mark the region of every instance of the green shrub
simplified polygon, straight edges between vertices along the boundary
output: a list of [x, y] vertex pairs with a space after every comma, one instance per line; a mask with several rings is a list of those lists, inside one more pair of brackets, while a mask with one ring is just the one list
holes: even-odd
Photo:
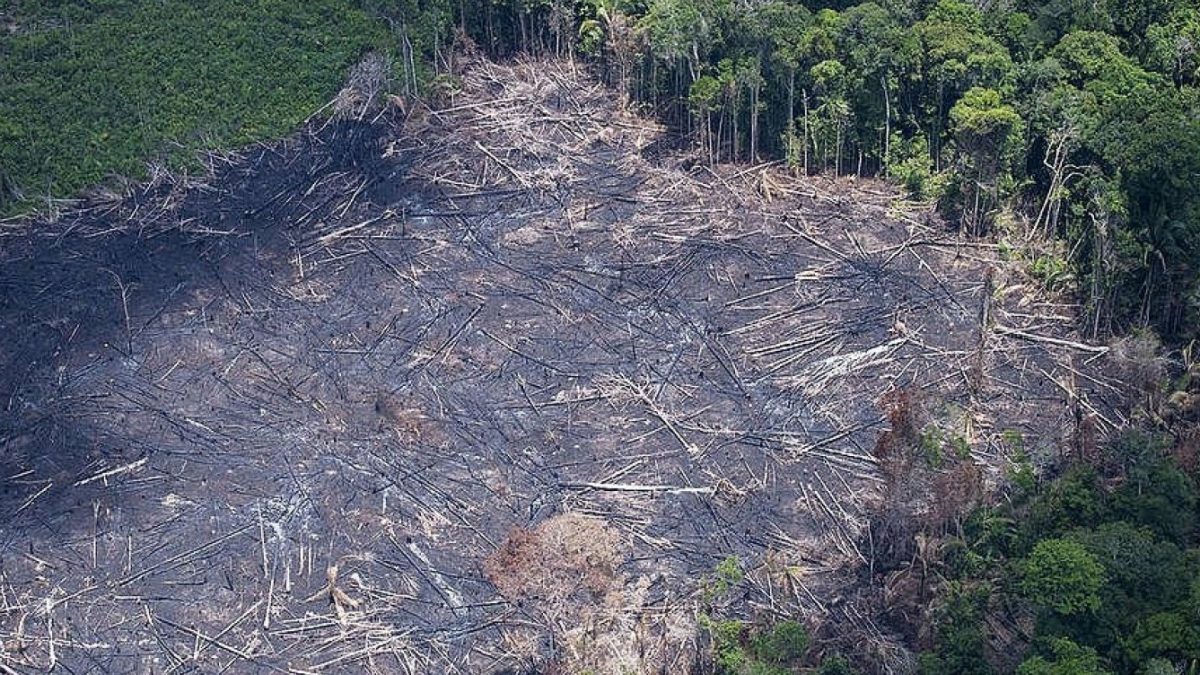
[[950, 445], [953, 450], [955, 457], [961, 460], [971, 459], [971, 450], [970, 445], [967, 439], [961, 435], [955, 434], [950, 438]]
[[985, 658], [986, 638], [983, 629], [983, 616], [991, 590], [989, 586], [955, 582], [950, 582], [944, 596], [943, 603], [938, 609], [935, 615], [937, 638], [935, 649], [921, 654], [919, 662], [921, 675], [990, 675], [993, 671]]
[[944, 442], [943, 432], [937, 427], [933, 425], [928, 425], [921, 433], [919, 440], [919, 447], [923, 457], [930, 468], [939, 468], [943, 462], [944, 456], [943, 448]]
[[890, 144], [891, 155], [888, 159], [888, 170], [891, 176], [905, 187], [911, 197], [915, 199], [925, 199], [937, 197], [936, 183], [932, 160], [926, 138], [923, 134], [917, 134], [910, 139], [906, 139], [898, 133], [893, 133]]
[[714, 620], [705, 615], [700, 615], [701, 626], [709, 633], [712, 644], [714, 662], [719, 672], [726, 673], [739, 673], [745, 667], [749, 660], [742, 643], [742, 637], [744, 630], [743, 622], [736, 620]]
[[725, 675], [785, 675], [789, 672], [787, 666], [803, 657], [808, 650], [809, 636], [803, 625], [794, 620], [786, 620], [752, 633], [746, 623], [738, 620], [716, 620], [705, 614], [700, 615], [700, 625], [708, 634], [711, 641], [713, 661], [718, 673]]
[[1178, 675], [1178, 671], [1173, 663], [1165, 659], [1156, 658], [1146, 662], [1138, 672], [1141, 675]]
[[1007, 476], [1011, 484], [1017, 491], [1018, 496], [1023, 498], [1033, 494], [1037, 487], [1037, 476], [1036, 471], [1026, 455], [1022, 453], [1013, 455], [1007, 469]]
[[1123, 485], [1112, 495], [1112, 509], [1114, 517], [1146, 527], [1172, 541], [1183, 542], [1191, 535], [1195, 528], [1196, 490], [1192, 480], [1180, 470], [1162, 460], [1151, 466], [1134, 468]]
[[743, 581], [744, 575], [740, 562], [736, 556], [728, 556], [715, 567], [715, 577], [712, 584], [712, 593], [716, 596], [721, 596]]
[[1200, 659], [1200, 626], [1181, 614], [1170, 612], [1161, 612], [1147, 617], [1136, 626], [1132, 635], [1123, 641], [1127, 659], [1133, 663], [1145, 663], [1153, 657], [1161, 657], [1179, 661]]
[[774, 664], [784, 664], [800, 658], [806, 653], [809, 643], [809, 636], [803, 625], [794, 620], [785, 620], [756, 636], [751, 642], [751, 650], [756, 659]]
[[1066, 258], [1052, 254], [1043, 254], [1034, 259], [1029, 268], [1029, 273], [1041, 283], [1043, 287], [1052, 292], [1069, 290], [1074, 279], [1071, 265]]
[[824, 659], [817, 671], [817, 675], [858, 675], [858, 671], [852, 667], [849, 661], [840, 655], [834, 655]]
[[1094, 469], [1087, 466], [1075, 466], [1045, 488], [1043, 492], [1035, 498], [1021, 522], [1020, 548], [1027, 551], [1039, 539], [1058, 536], [1076, 527], [1097, 525], [1106, 517], [1108, 510], [1107, 498], [1100, 485], [1099, 478]]

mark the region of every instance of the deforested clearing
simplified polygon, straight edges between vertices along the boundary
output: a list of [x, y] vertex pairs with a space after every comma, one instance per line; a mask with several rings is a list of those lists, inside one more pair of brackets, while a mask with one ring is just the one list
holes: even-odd
[[[1014, 448], [1004, 432], [1019, 431], [1022, 454], [1087, 453], [1116, 425], [1129, 387], [1109, 353], [1074, 334], [1075, 308], [1048, 298], [1009, 269], [995, 246], [960, 237], [882, 182], [799, 178], [777, 165], [706, 167], [571, 62], [543, 60], [500, 65], [478, 59], [462, 67], [460, 91], [437, 108], [344, 93], [340, 113], [283, 142], [209, 157], [210, 178], [189, 183], [165, 174], [125, 194], [41, 223], [7, 222], [0, 231], [0, 429], [5, 477], [0, 636], [15, 665], [99, 672], [686, 672], [698, 657], [699, 618], [715, 603], [737, 603], [746, 617], [800, 617], [812, 633], [878, 662], [912, 658], [874, 615], [910, 589], [911, 549], [875, 547], [881, 533], [960, 515], [1006, 475]], [[732, 555], [745, 571], [745, 594], [721, 596], [713, 569]]]

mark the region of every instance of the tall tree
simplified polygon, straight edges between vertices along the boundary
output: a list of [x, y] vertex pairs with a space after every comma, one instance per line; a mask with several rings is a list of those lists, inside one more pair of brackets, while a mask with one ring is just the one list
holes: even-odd
[[933, 90], [923, 97], [936, 164], [941, 167], [941, 148], [946, 130], [946, 119], [949, 109], [961, 94], [971, 87], [984, 87], [1003, 91], [1009, 87], [1014, 74], [1012, 60], [1006, 48], [983, 31], [983, 15], [974, 6], [960, 0], [940, 0], [925, 19], [914, 26], [914, 30], [920, 39], [925, 51], [924, 73], [926, 87]]
[[963, 221], [966, 227], [976, 235], [984, 231], [989, 211], [998, 205], [1003, 182], [1009, 178], [1008, 166], [1021, 148], [1023, 121], [1013, 106], [1003, 102], [1000, 93], [993, 89], [976, 87], [967, 91], [950, 111], [955, 137], [966, 161], [964, 173], [971, 178], [962, 207]]

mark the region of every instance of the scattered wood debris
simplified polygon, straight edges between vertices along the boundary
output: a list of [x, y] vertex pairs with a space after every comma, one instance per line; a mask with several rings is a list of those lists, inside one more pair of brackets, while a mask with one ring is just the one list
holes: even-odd
[[1006, 281], [995, 248], [965, 240], [902, 208], [882, 183], [795, 177], [780, 165], [703, 167], [571, 63], [535, 62], [500, 65], [478, 61], [461, 73], [462, 90], [442, 109], [391, 104], [367, 114], [372, 96], [342, 95], [338, 115], [287, 141], [209, 157], [204, 181], [160, 173], [127, 195], [83, 207], [49, 223], [0, 223], [0, 435], [5, 521], [0, 552], [0, 642], [12, 667], [115, 672], [462, 672], [587, 667], [616, 672], [687, 672], [694, 653], [700, 580], [724, 557], [736, 554], [747, 566], [746, 613], [847, 622], [883, 654], [896, 647], [870, 618], [836, 602], [873, 562], [868, 516], [885, 495], [876, 442], [889, 425], [878, 401], [898, 389], [945, 403], [938, 424], [960, 434], [984, 481], [1000, 480], [1007, 460], [1000, 432], [1017, 428], [1034, 458], [1068, 449], [1081, 410], [1104, 432], [1117, 423], [1122, 389], [1105, 371], [1105, 347], [1085, 344], [1071, 329], [1075, 311]]

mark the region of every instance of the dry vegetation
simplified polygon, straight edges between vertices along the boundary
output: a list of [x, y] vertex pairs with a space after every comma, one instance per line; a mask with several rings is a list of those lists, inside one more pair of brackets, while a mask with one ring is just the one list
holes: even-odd
[[[745, 617], [799, 616], [813, 630], [893, 665], [907, 658], [877, 612], [881, 596], [921, 602], [911, 577], [921, 552], [876, 546], [893, 510], [940, 528], [1004, 475], [1008, 457], [1000, 432], [1016, 427], [1034, 456], [1077, 444], [1081, 419], [1102, 435], [1121, 422], [1111, 404], [1123, 394], [1105, 373], [1105, 349], [1081, 343], [1071, 332], [1075, 308], [1047, 301], [1006, 274], [992, 247], [956, 238], [903, 204], [882, 183], [799, 179], [772, 165], [705, 167], [674, 151], [657, 126], [620, 108], [614, 95], [565, 62], [464, 63], [461, 89], [438, 110], [395, 104], [368, 118], [361, 107], [283, 143], [210, 160], [211, 179], [186, 185], [165, 174], [131, 193], [45, 223], [5, 223], [0, 242], [0, 431], [4, 475], [0, 627], [7, 662], [25, 668], [67, 665], [75, 672], [487, 672], [512, 671], [683, 672], [696, 657], [702, 580], [725, 556], [736, 555], [749, 571], [736, 608]], [[897, 450], [937, 437], [920, 461]]]

